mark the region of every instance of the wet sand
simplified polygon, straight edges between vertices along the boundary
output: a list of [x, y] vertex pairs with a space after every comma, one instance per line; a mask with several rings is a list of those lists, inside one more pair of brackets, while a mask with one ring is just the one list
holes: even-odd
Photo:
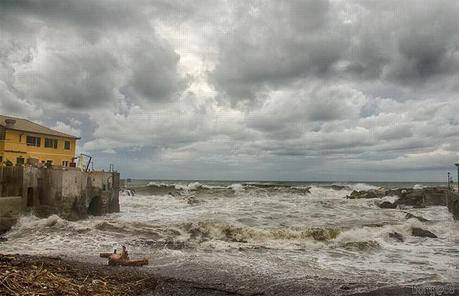
[[196, 281], [184, 280], [181, 273], [190, 273], [186, 269], [159, 273], [147, 268], [121, 267], [111, 267], [99, 264], [80, 262], [54, 257], [45, 257], [21, 255], [0, 255], [0, 295], [21, 295], [35, 293], [39, 295], [202, 295], [346, 295], [459, 295], [459, 284], [446, 284], [431, 283], [414, 287], [410, 286], [382, 286], [375, 281], [369, 280], [367, 284], [347, 282], [343, 280], [316, 278], [306, 278], [290, 279], [274, 285], [270, 284], [268, 278], [265, 283], [261, 281], [241, 286], [230, 277], [216, 281], [207, 281], [207, 277], [198, 270], [193, 271], [196, 277]]

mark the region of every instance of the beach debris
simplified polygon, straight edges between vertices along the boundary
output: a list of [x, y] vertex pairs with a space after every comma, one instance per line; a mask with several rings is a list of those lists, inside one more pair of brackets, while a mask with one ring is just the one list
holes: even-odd
[[146, 291], [155, 289], [157, 281], [149, 275], [138, 272], [123, 270], [109, 270], [105, 267], [84, 263], [60, 260], [48, 257], [37, 257], [22, 255], [4, 255], [0, 254], [0, 295], [95, 295], [128, 296], [139, 295]]
[[411, 219], [413, 218], [419, 220], [421, 222], [430, 222], [430, 220], [423, 218], [424, 217], [414, 215], [408, 212], [403, 212], [406, 213], [405, 218], [407, 219]]
[[412, 235], [414, 236], [421, 237], [438, 238], [436, 235], [429, 231], [421, 228], [415, 227], [413, 227], [412, 230]]
[[128, 252], [125, 246], [122, 246], [122, 250], [118, 253], [116, 249], [115, 249], [113, 253], [100, 253], [100, 257], [104, 258], [108, 258], [108, 265], [113, 266], [139, 266], [148, 265], [148, 259], [142, 258], [144, 259], [130, 259], [128, 253]]
[[381, 208], [389, 209], [393, 209], [397, 208], [397, 204], [389, 202], [390, 201], [385, 201], [381, 203], [378, 206]]
[[399, 241], [402, 242], [404, 242], [404, 238], [403, 235], [397, 232], [391, 232], [390, 234], [389, 232], [389, 237]]

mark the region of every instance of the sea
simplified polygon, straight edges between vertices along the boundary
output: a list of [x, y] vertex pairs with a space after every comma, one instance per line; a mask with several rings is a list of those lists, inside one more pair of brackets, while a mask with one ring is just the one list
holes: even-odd
[[[176, 181], [132, 180], [120, 194], [121, 212], [77, 221], [66, 221], [55, 215], [42, 219], [30, 215], [22, 216], [16, 226], [4, 236], [9, 240], [0, 244], [2, 253], [55, 256], [106, 265], [106, 259], [99, 258], [99, 253], [126, 246], [131, 258], [148, 258], [150, 263], [146, 268], [155, 273], [191, 280], [211, 281], [237, 286], [257, 284], [269, 286], [287, 282], [299, 282], [305, 279], [344, 279], [348, 282], [363, 284], [373, 282], [401, 285], [411, 285], [430, 282], [450, 283], [459, 281], [459, 225], [444, 206], [420, 208], [407, 207], [394, 209], [382, 209], [377, 206], [383, 201], [394, 201], [397, 197], [390, 196], [372, 199], [346, 199], [352, 191], [385, 188], [422, 188], [428, 186], [444, 186], [440, 183], [284, 182], [224, 181]], [[426, 229], [437, 235], [436, 239], [411, 236], [412, 226]], [[406, 212], [425, 218], [427, 222], [406, 218]], [[400, 233], [402, 240], [395, 238], [392, 233]]]

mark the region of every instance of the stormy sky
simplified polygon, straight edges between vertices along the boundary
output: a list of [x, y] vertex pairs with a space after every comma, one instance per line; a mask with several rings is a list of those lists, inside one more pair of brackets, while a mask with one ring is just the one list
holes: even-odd
[[288, 180], [436, 181], [444, 180], [448, 171], [454, 171], [453, 163], [459, 162], [459, 1], [374, 0], [232, 1], [199, 0], [191, 1], [166, 0], [146, 1], [78, 0], [1, 0], [0, 5], [0, 113], [28, 118], [65, 132], [80, 136], [79, 151], [95, 156], [95, 167], [106, 168], [112, 162], [124, 177], [170, 179]]

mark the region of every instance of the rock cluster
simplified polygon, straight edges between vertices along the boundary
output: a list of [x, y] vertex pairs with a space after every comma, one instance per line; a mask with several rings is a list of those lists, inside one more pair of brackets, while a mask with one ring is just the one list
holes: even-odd
[[398, 205], [408, 205], [416, 207], [422, 207], [438, 205], [447, 206], [447, 198], [449, 190], [447, 188], [435, 187], [430, 187], [428, 188], [418, 189], [408, 188], [386, 189], [382, 188], [362, 191], [354, 191], [348, 196], [345, 198], [352, 199], [358, 199], [381, 198], [387, 196], [397, 196], [400, 198], [393, 203], [387, 202], [380, 203], [380, 207], [385, 208], [394, 208]]
[[435, 238], [439, 238], [436, 235], [429, 231], [421, 228], [413, 227], [412, 230], [412, 234], [413, 236], [424, 237]]

